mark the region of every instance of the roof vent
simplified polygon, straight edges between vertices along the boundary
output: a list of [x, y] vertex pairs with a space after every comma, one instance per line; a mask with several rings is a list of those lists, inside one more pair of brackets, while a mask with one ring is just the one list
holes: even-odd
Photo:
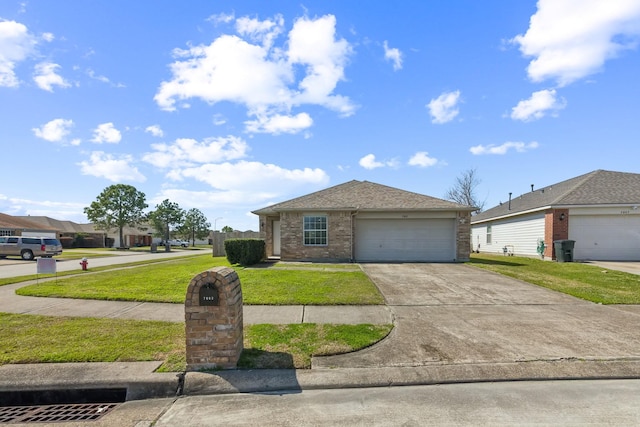
[[534, 184], [531, 184], [531, 192], [535, 191], [534, 190]]
[[508, 210], [511, 210], [511, 200], [512, 194], [513, 193], [509, 192], [509, 199]]

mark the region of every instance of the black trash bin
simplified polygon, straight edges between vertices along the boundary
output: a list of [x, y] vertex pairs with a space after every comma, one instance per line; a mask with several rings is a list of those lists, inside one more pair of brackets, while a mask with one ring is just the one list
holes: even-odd
[[556, 257], [556, 262], [573, 262], [573, 253], [575, 242], [574, 240], [554, 240], [554, 246]]
[[150, 248], [150, 252], [153, 253], [157, 253], [157, 243], [151, 243]]

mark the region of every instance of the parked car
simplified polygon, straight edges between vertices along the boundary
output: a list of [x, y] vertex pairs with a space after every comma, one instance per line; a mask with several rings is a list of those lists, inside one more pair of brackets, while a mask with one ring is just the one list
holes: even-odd
[[62, 246], [59, 240], [54, 238], [42, 237], [3, 236], [0, 236], [0, 258], [4, 258], [8, 256], [19, 256], [25, 260], [32, 260], [36, 257], [51, 257], [62, 253]]
[[[171, 239], [166, 242], [171, 246], [175, 246], [188, 247], [190, 242], [182, 240], [178, 239]], [[163, 241], [162, 245], [166, 244]]]

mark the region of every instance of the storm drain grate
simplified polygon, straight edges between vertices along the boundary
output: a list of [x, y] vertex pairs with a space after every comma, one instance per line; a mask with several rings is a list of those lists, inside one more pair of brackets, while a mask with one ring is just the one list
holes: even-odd
[[119, 403], [86, 403], [84, 404], [62, 404], [50, 405], [28, 406], [16, 406], [0, 407], [0, 423], [13, 423], [62, 422], [85, 421], [96, 421], [119, 405]]

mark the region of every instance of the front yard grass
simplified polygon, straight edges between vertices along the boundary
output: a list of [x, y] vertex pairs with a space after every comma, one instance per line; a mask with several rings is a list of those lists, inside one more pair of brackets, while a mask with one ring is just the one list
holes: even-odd
[[[0, 313], [0, 343], [0, 364], [21, 363], [148, 361], [154, 360], [163, 361], [160, 371], [169, 372], [184, 371], [186, 367], [184, 324], [167, 322], [109, 319], [56, 317]], [[240, 368], [309, 368], [312, 355], [337, 354], [356, 350], [369, 346], [385, 337], [391, 329], [392, 325], [331, 325], [298, 324], [294, 325], [245, 325], [244, 349], [239, 364]]]
[[524, 257], [508, 257], [507, 256], [482, 254], [472, 254], [468, 264], [481, 268], [492, 271], [530, 283], [558, 291], [583, 299], [597, 303], [606, 304], [640, 304], [640, 276], [628, 273], [600, 268], [596, 266], [578, 262], [566, 263], [559, 263]]
[[[21, 288], [16, 291], [19, 295], [89, 299], [183, 303], [189, 282], [195, 275], [217, 266], [230, 266], [225, 257], [212, 257], [208, 254], [164, 262], [160, 264], [137, 267], [133, 269], [111, 270], [93, 274], [84, 274], [55, 281], [49, 281]], [[331, 268], [330, 266], [309, 264], [309, 269], [302, 269], [299, 265], [289, 270], [284, 262], [276, 268], [248, 268], [234, 267], [241, 281], [244, 303], [248, 305], [353, 305], [376, 305], [384, 303], [383, 297], [366, 275], [355, 266], [351, 268]]]

